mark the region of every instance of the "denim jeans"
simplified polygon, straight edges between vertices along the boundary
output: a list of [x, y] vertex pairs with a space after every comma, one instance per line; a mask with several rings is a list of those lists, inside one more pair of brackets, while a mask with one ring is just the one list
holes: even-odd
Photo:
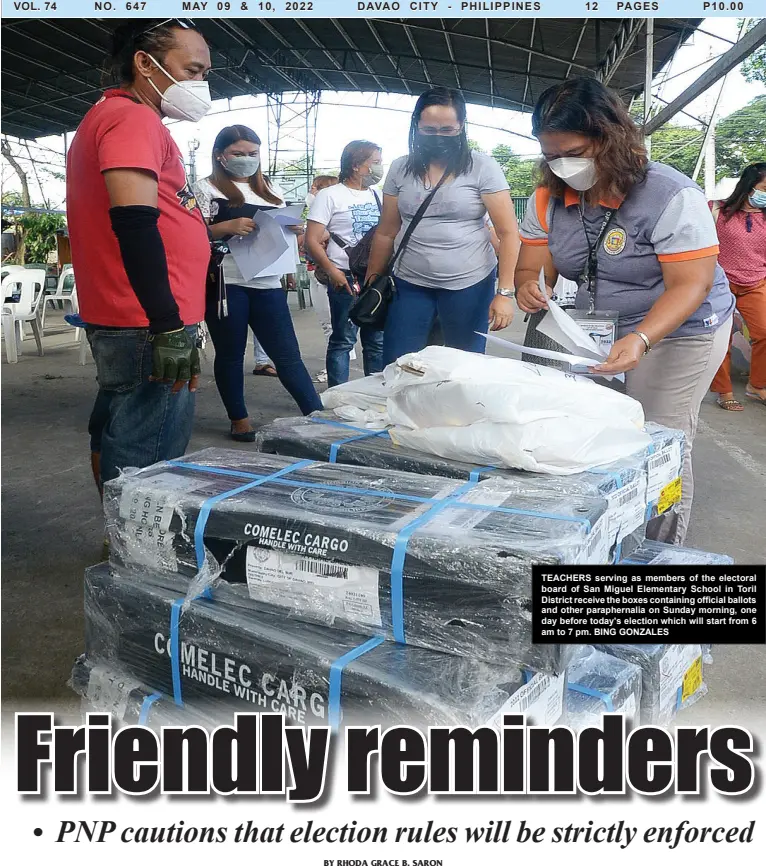
[[230, 420], [237, 421], [249, 417], [244, 397], [244, 363], [249, 327], [273, 363], [282, 384], [293, 398], [304, 415], [322, 409], [322, 404], [302, 359], [284, 289], [259, 289], [227, 284], [228, 316], [220, 319], [217, 314], [217, 299], [210, 298], [207, 305], [206, 322], [215, 350], [214, 374], [219, 393]]
[[356, 297], [345, 290], [337, 290], [331, 286], [327, 289], [331, 317], [332, 331], [328, 340], [326, 363], [329, 388], [347, 382], [349, 378], [349, 357], [359, 334], [362, 346], [364, 375], [368, 376], [383, 371], [383, 331], [366, 327], [358, 328], [347, 317]]
[[388, 312], [384, 335], [383, 359], [386, 366], [405, 354], [420, 351], [428, 345], [438, 315], [445, 346], [477, 353], [485, 353], [487, 341], [475, 332], [487, 334], [489, 318], [489, 308], [495, 293], [496, 270], [492, 270], [482, 281], [461, 290], [434, 289], [420, 286], [395, 278], [396, 292]]
[[[186, 452], [192, 429], [196, 396], [185, 387], [176, 394], [172, 394], [172, 385], [149, 381], [152, 367], [152, 348], [147, 329], [106, 329], [87, 327], [87, 334], [96, 366], [99, 389], [89, 423], [91, 452], [101, 454], [100, 469], [102, 483], [115, 478], [127, 467], [143, 468], [160, 461], [178, 458]], [[197, 325], [186, 328], [196, 339]]]

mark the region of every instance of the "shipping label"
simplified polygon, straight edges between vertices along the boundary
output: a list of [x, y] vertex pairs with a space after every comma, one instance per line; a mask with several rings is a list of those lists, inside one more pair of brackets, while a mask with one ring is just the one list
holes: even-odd
[[673, 481], [681, 475], [681, 446], [679, 440], [673, 440], [648, 457], [647, 464], [648, 483], [647, 494], [647, 502], [652, 503], [657, 501], [662, 490]]
[[527, 725], [546, 726], [553, 726], [562, 717], [566, 674], [555, 676], [538, 673], [512, 695], [486, 724], [501, 729], [503, 724], [503, 716], [510, 714], [526, 714]]
[[608, 532], [610, 543], [620, 542], [629, 534], [640, 527], [643, 523], [646, 510], [646, 500], [647, 478], [641, 473], [637, 478], [618, 489], [606, 495], [608, 506]]
[[[683, 690], [687, 674], [701, 658], [701, 645], [670, 645], [660, 661], [660, 693], [659, 697], [660, 719], [662, 723], [669, 721], [674, 715], [679, 699], [679, 690]], [[697, 689], [702, 684], [701, 667]], [[690, 692], [686, 697], [690, 696], [694, 692]]]
[[250, 597], [263, 602], [289, 608], [297, 613], [327, 621], [333, 621], [338, 618], [363, 625], [382, 627], [379, 598], [379, 572], [374, 568], [350, 565], [286, 553], [272, 549], [251, 546], [247, 548], [246, 575]]
[[134, 481], [127, 481], [123, 487], [120, 498], [119, 513], [124, 520], [130, 521], [157, 532], [167, 532], [180, 494], [203, 488], [207, 485], [209, 481], [168, 472], [146, 477], [141, 476]]

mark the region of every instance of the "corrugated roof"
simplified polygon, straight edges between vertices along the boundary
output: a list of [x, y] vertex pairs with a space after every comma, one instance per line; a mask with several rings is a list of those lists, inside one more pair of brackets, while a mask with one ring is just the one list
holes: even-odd
[[[291, 91], [374, 91], [416, 94], [435, 84], [462, 89], [468, 102], [527, 111], [547, 86], [575, 75], [607, 73], [610, 85], [627, 95], [643, 90], [645, 55], [641, 19], [210, 19], [195, 20], [211, 45], [213, 61], [210, 83], [213, 98]], [[111, 32], [121, 19], [3, 19], [2, 24], [2, 131], [20, 138], [32, 138], [72, 131], [104, 86], [101, 71]], [[660, 70], [703, 19], [656, 19], [655, 24], [655, 72]]]

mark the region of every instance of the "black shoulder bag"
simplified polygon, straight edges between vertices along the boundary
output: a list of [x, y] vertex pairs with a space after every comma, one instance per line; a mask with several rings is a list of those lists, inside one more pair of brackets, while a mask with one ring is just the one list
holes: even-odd
[[[361, 286], [364, 282], [368, 266], [369, 258], [374, 238], [378, 225], [371, 227], [355, 245], [347, 250], [349, 265], [349, 269]], [[382, 212], [382, 206], [381, 201], [376, 191], [372, 190], [378, 208], [379, 216]]]
[[382, 275], [373, 275], [363, 288], [360, 294], [349, 312], [349, 319], [359, 327], [366, 326], [378, 329], [383, 329], [389, 306], [393, 298], [395, 290], [392, 274], [394, 265], [404, 251], [412, 234], [430, 205], [436, 193], [446, 179], [450, 171], [447, 170], [431, 192], [424, 200], [413, 217], [396, 251], [393, 255]]

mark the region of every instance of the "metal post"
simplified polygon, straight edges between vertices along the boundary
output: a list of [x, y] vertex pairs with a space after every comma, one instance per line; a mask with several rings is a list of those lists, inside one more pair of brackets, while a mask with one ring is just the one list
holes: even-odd
[[712, 200], [714, 195], [716, 182], [715, 125], [711, 125], [706, 141], [705, 164], [705, 194], [708, 201]]
[[[650, 116], [652, 105], [652, 89], [654, 58], [654, 20], [651, 18], [646, 18], [646, 50], [644, 104], [644, 126], [648, 123]], [[651, 159], [651, 135], [646, 135], [645, 142], [648, 157]]]
[[[705, 132], [705, 134], [696, 165], [692, 177], [693, 181], [697, 181], [704, 160], [706, 165], [705, 184], [707, 194], [708, 178], [708, 171], [707, 167], [709, 150], [709, 141], [711, 137], [714, 138], [716, 120], [721, 97], [727, 82], [729, 73], [727, 73], [723, 78], [717, 95], [715, 99]], [[742, 38], [746, 31], [751, 18], [743, 18], [738, 35], [738, 41]], [[713, 162], [715, 149], [713, 145]]]

